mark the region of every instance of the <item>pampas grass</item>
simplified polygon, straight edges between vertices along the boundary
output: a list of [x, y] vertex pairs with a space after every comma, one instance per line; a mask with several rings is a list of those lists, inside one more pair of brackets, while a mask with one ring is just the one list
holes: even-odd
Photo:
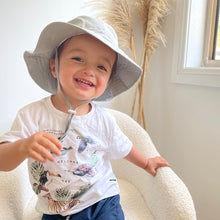
[[[143, 105], [144, 91], [144, 84], [148, 65], [151, 57], [155, 49], [159, 46], [159, 42], [162, 42], [164, 46], [166, 43], [165, 37], [161, 30], [161, 26], [163, 18], [167, 14], [169, 10], [168, 8], [168, 4], [166, 0], [136, 0], [135, 3], [140, 18], [142, 22], [142, 26], [144, 37], [143, 47], [142, 51], [141, 60], [141, 65], [143, 72], [141, 79], [138, 84], [137, 88], [139, 92], [139, 99], [138, 106], [137, 121], [139, 124], [143, 123], [145, 129], [145, 121]], [[131, 116], [133, 117], [135, 103], [137, 98], [137, 92], [135, 92], [132, 108]]]
[[[134, 61], [142, 67], [143, 71], [141, 78], [137, 84], [135, 91], [133, 102], [131, 109], [131, 116], [134, 117], [134, 111], [136, 104], [138, 109], [137, 114], [137, 121], [139, 124], [143, 124], [144, 129], [146, 127], [145, 122], [144, 111], [143, 107], [144, 89], [144, 83], [147, 71], [147, 68], [151, 57], [156, 48], [158, 47], [160, 42], [161, 42], [165, 45], [166, 42], [165, 37], [161, 30], [161, 26], [163, 19], [167, 14], [169, 10], [168, 7], [168, 0], [101, 0], [103, 1], [95, 0], [90, 0], [88, 5], [94, 7], [100, 11], [99, 17], [101, 18], [111, 25], [115, 30], [118, 36], [119, 40], [119, 45], [124, 47], [125, 46], [131, 49]], [[133, 17], [131, 8], [135, 7], [136, 11], [142, 23], [143, 40], [143, 44], [142, 51], [140, 51], [140, 63], [137, 62], [137, 55], [139, 51], [136, 51], [134, 37], [135, 34], [134, 31]]]
[[99, 10], [99, 12], [98, 17], [110, 24], [115, 30], [118, 36], [119, 44], [121, 46], [131, 47], [131, 40], [133, 33], [133, 23], [130, 8], [128, 4], [127, 0], [104, 0], [100, 1], [96, 0], [90, 0], [92, 1], [88, 1], [89, 6], [92, 6]]

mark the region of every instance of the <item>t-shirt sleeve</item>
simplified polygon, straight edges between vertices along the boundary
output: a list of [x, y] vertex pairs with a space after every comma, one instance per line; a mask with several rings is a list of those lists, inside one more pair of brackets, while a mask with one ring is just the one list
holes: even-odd
[[109, 137], [109, 146], [108, 150], [107, 155], [110, 159], [119, 159], [123, 158], [128, 155], [131, 150], [133, 144], [132, 143], [128, 137], [122, 132], [120, 128], [116, 122], [115, 118], [112, 116], [110, 116], [111, 124], [111, 129], [112, 127]]
[[[22, 138], [26, 138], [32, 135], [30, 127], [32, 124], [31, 120], [28, 124], [27, 122], [29, 119], [29, 118], [26, 113], [20, 110], [17, 114], [15, 119], [11, 127], [10, 131], [7, 132], [0, 136], [0, 143], [7, 142], [14, 142]], [[33, 132], [33, 129], [32, 130]]]

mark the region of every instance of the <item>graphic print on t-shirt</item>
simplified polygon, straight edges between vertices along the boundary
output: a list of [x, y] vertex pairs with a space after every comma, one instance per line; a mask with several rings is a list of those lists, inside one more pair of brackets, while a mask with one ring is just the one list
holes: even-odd
[[63, 148], [60, 156], [56, 156], [56, 159], [54, 163], [50, 162], [44, 164], [37, 161], [34, 161], [31, 165], [31, 174], [34, 180], [32, 187], [35, 193], [39, 194], [48, 201], [48, 205], [50, 210], [57, 213], [60, 213], [64, 211], [67, 211], [83, 201], [80, 201], [80, 197], [89, 189], [93, 186], [91, 179], [95, 176], [96, 172], [95, 167], [99, 160], [95, 146], [91, 146], [95, 144], [95, 142], [91, 137], [87, 135], [83, 135], [82, 133], [75, 129], [69, 131], [67, 136], [62, 140]]

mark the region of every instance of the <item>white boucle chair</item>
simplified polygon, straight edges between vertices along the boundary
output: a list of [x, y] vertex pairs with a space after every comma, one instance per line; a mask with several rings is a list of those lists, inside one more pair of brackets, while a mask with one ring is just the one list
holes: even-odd
[[[196, 220], [196, 214], [192, 198], [187, 188], [180, 178], [168, 167], [159, 168], [156, 177], [153, 177], [146, 172], [123, 159], [112, 161], [113, 168], [118, 179], [121, 191], [121, 202], [125, 215], [125, 220]], [[12, 171], [8, 172], [0, 172], [0, 219], [5, 220], [40, 220], [42, 215], [35, 211], [36, 196], [33, 192], [29, 183], [26, 160], [19, 167]], [[131, 139], [133, 143], [142, 153], [148, 157], [153, 157], [159, 155], [146, 131], [127, 115], [115, 110], [109, 110], [115, 117], [123, 132]]]

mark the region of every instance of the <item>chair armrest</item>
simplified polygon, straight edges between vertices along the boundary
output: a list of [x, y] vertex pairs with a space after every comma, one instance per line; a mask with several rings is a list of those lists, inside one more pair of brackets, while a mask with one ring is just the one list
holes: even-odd
[[117, 177], [128, 181], [134, 185], [141, 193], [144, 198], [149, 209], [156, 220], [196, 220], [196, 214], [193, 201], [191, 196], [186, 186], [180, 178], [175, 174], [171, 168], [167, 167], [163, 167], [158, 169], [157, 175], [154, 177], [149, 174], [145, 171], [135, 166], [129, 162], [125, 160], [113, 160], [112, 165], [113, 169]]
[[23, 212], [33, 194], [33, 192], [30, 185], [29, 180], [27, 168], [27, 161], [25, 161], [21, 164], [15, 169], [11, 171], [7, 172], [0, 172], [0, 208], [1, 218], [4, 219], [14, 219], [21, 220], [22, 218]]
[[166, 219], [173, 220], [179, 219], [177, 220], [196, 220], [196, 214], [194, 204], [191, 196], [186, 186], [180, 178], [174, 173], [172, 169], [167, 167], [163, 167], [158, 170], [156, 177], [151, 178], [147, 185], [150, 190], [148, 189], [146, 193], [149, 207], [156, 219], [160, 219], [162, 220]]

